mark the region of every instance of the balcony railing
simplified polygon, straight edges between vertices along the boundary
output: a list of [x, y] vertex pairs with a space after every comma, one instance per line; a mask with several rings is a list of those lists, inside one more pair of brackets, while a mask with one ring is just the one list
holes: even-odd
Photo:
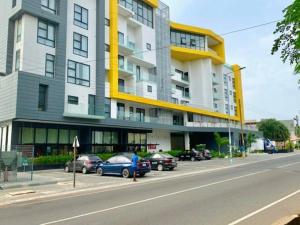
[[157, 76], [153, 74], [145, 73], [140, 72], [142, 73], [138, 74], [140, 75], [136, 74], [136, 80], [139, 81], [144, 81], [157, 82]]

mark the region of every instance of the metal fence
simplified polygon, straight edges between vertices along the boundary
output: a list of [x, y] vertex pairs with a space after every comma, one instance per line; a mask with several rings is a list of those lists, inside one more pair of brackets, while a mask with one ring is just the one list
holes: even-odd
[[6, 183], [9, 182], [18, 182], [31, 181], [33, 178], [33, 165], [34, 151], [34, 147], [32, 146], [11, 146], [13, 147], [5, 148], [5, 149], [9, 151], [2, 151], [0, 148], [0, 184]]

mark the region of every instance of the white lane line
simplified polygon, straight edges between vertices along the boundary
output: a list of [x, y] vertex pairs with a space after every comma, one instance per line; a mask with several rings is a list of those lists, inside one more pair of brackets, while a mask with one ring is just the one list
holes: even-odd
[[211, 183], [191, 188], [162, 195], [142, 200], [129, 203], [109, 208], [101, 210], [91, 212], [75, 216], [53, 221], [40, 224], [41, 225], [47, 225], [59, 223], [84, 217], [89, 216], [96, 214], [100, 214], [101, 213], [118, 209], [147, 202], [167, 197], [184, 193], [192, 191], [211, 186], [231, 181], [236, 180], [247, 177], [271, 171], [268, 169], [265, 170], [240, 176], [224, 180]]
[[276, 201], [253, 212], [239, 219], [228, 224], [229, 225], [235, 225], [255, 215], [275, 205], [283, 201], [296, 195], [300, 193], [300, 189], [296, 191]]
[[284, 165], [277, 167], [278, 168], [283, 168], [288, 167], [294, 165], [299, 164], [300, 162], [294, 162], [296, 163], [292, 163]]

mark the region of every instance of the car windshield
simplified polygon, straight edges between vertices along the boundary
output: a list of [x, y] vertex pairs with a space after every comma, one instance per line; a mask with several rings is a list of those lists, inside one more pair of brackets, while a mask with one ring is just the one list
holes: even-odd
[[127, 158], [129, 157], [123, 156], [114, 156], [107, 160], [109, 163], [131, 163], [131, 159]]
[[159, 154], [164, 158], [173, 158], [173, 156], [169, 155], [171, 154], [165, 153], [163, 154]]
[[94, 161], [103, 161], [97, 156], [89, 156], [89, 158], [88, 156], [89, 160]]

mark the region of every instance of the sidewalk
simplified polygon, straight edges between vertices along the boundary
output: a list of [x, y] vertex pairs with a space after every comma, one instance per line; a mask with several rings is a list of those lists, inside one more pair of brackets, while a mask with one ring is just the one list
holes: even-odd
[[[119, 188], [123, 186], [133, 185], [132, 180], [119, 177], [107, 176], [100, 177], [95, 174], [88, 174], [84, 175], [80, 173], [76, 173], [76, 188], [73, 188], [73, 173], [66, 173], [62, 170], [47, 170], [45, 171], [35, 171], [33, 176], [34, 181], [30, 182], [10, 183], [4, 184], [2, 190], [0, 188], [0, 206], [26, 201], [42, 199], [50, 197], [54, 197], [78, 194], [102, 190], [110, 188]], [[278, 154], [274, 155], [260, 154], [254, 154], [244, 159], [242, 158], [236, 158], [231, 161], [228, 159], [217, 159], [206, 161], [186, 162], [178, 162], [178, 167], [173, 171], [152, 171], [143, 178], [138, 179], [139, 183], [153, 182], [168, 179], [176, 179], [176, 177], [184, 176], [214, 171], [232, 167], [235, 167], [251, 163], [295, 155], [300, 153], [289, 153], [287, 154]]]

